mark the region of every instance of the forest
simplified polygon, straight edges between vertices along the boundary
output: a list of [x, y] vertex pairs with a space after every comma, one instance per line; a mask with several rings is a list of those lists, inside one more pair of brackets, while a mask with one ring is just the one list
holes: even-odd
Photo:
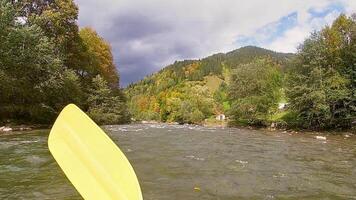
[[216, 54], [203, 59], [178, 61], [136, 83], [129, 85], [125, 90], [128, 100], [129, 111], [135, 120], [153, 120], [167, 122], [192, 123], [200, 124], [220, 114], [224, 114], [228, 117], [230, 125], [273, 126], [285, 128], [298, 128], [315, 130], [326, 129], [348, 129], [355, 127], [356, 113], [356, 15], [348, 16], [341, 14], [332, 24], [312, 33], [299, 47], [296, 54], [284, 54], [253, 46], [248, 46], [226, 53]]
[[36, 124], [51, 124], [62, 108], [69, 103], [74, 103], [83, 109], [97, 122], [101, 124], [113, 124], [129, 122], [129, 116], [124, 95], [119, 86], [119, 75], [113, 60], [110, 44], [97, 34], [95, 30], [89, 27], [79, 28], [77, 23], [78, 15], [78, 8], [73, 0], [51, 1], [36, 1], [26, 0], [18, 1], [0, 0], [0, 123], [13, 124], [27, 123]]

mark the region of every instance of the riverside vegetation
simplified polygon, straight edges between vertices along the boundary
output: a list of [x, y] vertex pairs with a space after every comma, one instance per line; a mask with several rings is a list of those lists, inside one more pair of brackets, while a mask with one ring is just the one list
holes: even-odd
[[[266, 126], [273, 123], [282, 127], [316, 129], [351, 129], [355, 120], [356, 106], [356, 15], [349, 16], [341, 15], [330, 25], [318, 32], [315, 32], [301, 44], [296, 54], [280, 53], [252, 46], [245, 47], [226, 53], [216, 54], [203, 59], [178, 61], [136, 83], [131, 84], [123, 92], [119, 86], [119, 74], [114, 63], [110, 45], [90, 27], [79, 28], [77, 24], [78, 9], [73, 0], [37, 1], [24, 0], [18, 1], [0, 0], [0, 124], [15, 123], [28, 123], [51, 124], [62, 108], [69, 103], [75, 103], [85, 111], [99, 124], [111, 124], [126, 123], [130, 121], [130, 116], [137, 120], [153, 120], [165, 122], [196, 123], [212, 120], [219, 114], [227, 115], [232, 125], [241, 125]], [[283, 109], [277, 109], [280, 102], [288, 106]]]
[[123, 123], [129, 120], [124, 97], [119, 87], [119, 75], [114, 64], [110, 45], [91, 28], [87, 27], [79, 29], [77, 24], [78, 8], [72, 0], [50, 1], [45, 0], [37, 1], [26, 0], [18, 1], [0, 0], [0, 123], [29, 123], [48, 124], [52, 123], [60, 110], [68, 103], [75, 103], [88, 113], [94, 120], [100, 123]]
[[[154, 120], [167, 122], [198, 123], [222, 113], [229, 115], [231, 124], [265, 126], [273, 123], [283, 127], [313, 129], [347, 129], [352, 128], [355, 118], [356, 109], [355, 105], [356, 99], [355, 93], [356, 83], [356, 15], [350, 16], [341, 15], [331, 24], [320, 31], [314, 33], [299, 46], [297, 54], [289, 54], [279, 53], [256, 47], [248, 46], [223, 54], [216, 54], [200, 60], [190, 60], [180, 61], [168, 66], [157, 73], [149, 76], [138, 82], [130, 85], [125, 91], [129, 100], [129, 108], [134, 118], [141, 120]], [[280, 103], [285, 103], [288, 107], [282, 110], [277, 108]]]

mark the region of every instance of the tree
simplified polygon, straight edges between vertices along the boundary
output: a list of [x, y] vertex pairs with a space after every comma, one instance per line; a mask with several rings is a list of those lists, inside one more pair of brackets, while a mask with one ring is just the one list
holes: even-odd
[[[113, 62], [110, 46], [91, 29], [85, 29], [83, 39], [79, 36], [77, 22], [78, 9], [72, 0], [26, 0], [14, 1], [0, 0], [0, 121], [14, 119], [18, 122], [52, 123], [57, 114], [66, 104], [75, 103], [86, 111], [90, 110], [103, 123], [123, 122], [128, 119], [125, 103], [126, 100], [118, 85], [118, 74]], [[105, 90], [100, 90], [103, 94], [103, 102], [93, 103], [92, 99], [97, 94], [93, 91], [97, 88], [109, 90], [105, 97]], [[109, 81], [110, 87], [97, 81], [91, 82], [99, 73]]]
[[274, 112], [278, 105], [281, 95], [280, 93], [282, 84], [282, 79], [279, 66], [269, 59], [257, 59], [250, 63], [238, 66], [232, 73], [231, 82], [229, 89], [229, 98], [232, 103], [230, 111], [231, 118], [236, 124], [241, 122], [254, 125], [263, 125], [267, 120], [270, 115]]
[[161, 120], [166, 120], [171, 122], [188, 123], [200, 123], [205, 119], [211, 116], [215, 107], [214, 101], [207, 87], [196, 84], [196, 82], [191, 82], [186, 84], [182, 84], [181, 87], [170, 91], [164, 98], [161, 102], [161, 111], [165, 118], [161, 118]]
[[119, 81], [119, 77], [114, 63], [110, 45], [102, 38], [92, 29], [87, 27], [80, 30], [80, 36], [82, 41], [86, 48], [86, 52], [87, 68], [91, 76], [94, 77], [99, 73], [109, 84], [112, 88], [118, 87]]
[[126, 108], [125, 102], [119, 95], [115, 95], [108, 85], [108, 83], [99, 75], [92, 79], [94, 87], [91, 90], [88, 98], [89, 108], [88, 113], [97, 123], [102, 124], [118, 124], [130, 121], [128, 112]]
[[[129, 108], [134, 118], [138, 119], [147, 120], [152, 119], [164, 121], [174, 121], [182, 123], [201, 123], [202, 120], [213, 117], [216, 114], [227, 113], [231, 106], [227, 93], [230, 82], [230, 75], [232, 70], [244, 64], [250, 63], [257, 58], [269, 56], [275, 62], [279, 64], [285, 64], [293, 54], [278, 53], [264, 49], [250, 46], [241, 48], [224, 54], [223, 53], [217, 54], [198, 60], [191, 60], [177, 61], [156, 73], [146, 77], [142, 80], [136, 83], [129, 85], [125, 90], [129, 100]], [[154, 110], [150, 103], [152, 97], [155, 97], [155, 104], [158, 105]]]
[[[67, 69], [63, 68], [63, 64], [60, 58], [56, 53], [54, 44], [45, 36], [40, 27], [36, 25], [24, 24], [19, 21], [13, 6], [11, 4], [1, 1], [0, 26], [0, 36], [1, 40], [0, 55], [0, 74], [2, 77], [2, 87], [0, 87], [1, 101], [0, 118], [10, 118], [19, 120], [46, 123], [51, 122], [58, 113], [58, 110], [65, 106], [69, 102], [76, 102], [77, 95], [72, 95], [74, 91], [65, 87], [69, 86], [78, 88], [79, 86], [74, 77], [68, 76], [71, 72]], [[52, 98], [48, 99], [48, 91], [56, 90], [56, 96], [61, 95], [57, 92], [65, 92], [66, 99]]]
[[55, 52], [61, 55], [65, 66], [80, 72], [78, 56], [83, 50], [78, 32], [79, 31], [77, 23], [78, 15], [78, 8], [73, 0], [21, 0], [19, 1], [13, 1], [13, 5], [17, 8], [20, 17], [29, 25], [36, 25], [40, 27], [46, 37], [47, 37], [55, 43]]
[[345, 128], [349, 128], [356, 112], [355, 105], [356, 97], [355, 99], [356, 51], [356, 22], [355, 18], [340, 15], [329, 28], [329, 25], [322, 30], [314, 33], [300, 46], [297, 56], [292, 65], [287, 77], [287, 85], [286, 94], [289, 99], [291, 110], [297, 114], [300, 125], [305, 128], [330, 128], [334, 127]]

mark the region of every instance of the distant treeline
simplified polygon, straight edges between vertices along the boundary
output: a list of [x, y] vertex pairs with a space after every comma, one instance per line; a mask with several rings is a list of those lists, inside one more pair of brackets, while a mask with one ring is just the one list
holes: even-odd
[[[254, 62], [268, 62], [281, 67], [276, 71], [279, 73], [284, 70], [283, 66], [294, 56], [291, 54], [279, 53], [257, 47], [247, 46], [225, 54], [216, 54], [200, 60], [190, 60], [180, 61], [168, 66], [159, 72], [147, 77], [139, 82], [128, 86], [125, 91], [129, 101], [129, 109], [133, 117], [137, 120], [155, 120], [167, 122], [192, 123], [200, 123], [206, 119], [214, 119], [215, 115], [224, 113], [231, 117], [232, 96], [229, 92], [233, 86], [232, 84], [235, 79], [235, 71], [244, 66]], [[241, 89], [249, 86], [249, 84], [237, 85]], [[251, 77], [256, 73], [251, 71], [247, 76]], [[239, 73], [237, 76], [241, 77]]]
[[249, 46], [224, 54], [218, 54], [199, 60], [189, 60], [177, 62], [135, 84], [131, 84], [125, 91], [129, 99], [129, 108], [132, 116], [138, 120], [146, 120], [173, 121], [183, 123], [198, 123], [222, 113], [228, 116], [231, 124], [266, 126], [272, 123], [276, 126], [284, 127], [314, 129], [346, 129], [351, 128], [356, 116], [356, 96], [355, 92], [356, 84], [356, 15], [350, 16], [340, 15], [333, 23], [320, 31], [314, 33], [299, 46], [297, 54], [286, 54], [273, 52], [265, 49]]
[[127, 122], [129, 118], [123, 94], [119, 87], [119, 76], [114, 63], [110, 45], [105, 41], [92, 28], [79, 28], [77, 24], [78, 8], [72, 0], [22, 0], [16, 1], [0, 0], [0, 123], [38, 123], [45, 124], [52, 123], [60, 110], [68, 103], [74, 103], [83, 109], [99, 123], [120, 123]]

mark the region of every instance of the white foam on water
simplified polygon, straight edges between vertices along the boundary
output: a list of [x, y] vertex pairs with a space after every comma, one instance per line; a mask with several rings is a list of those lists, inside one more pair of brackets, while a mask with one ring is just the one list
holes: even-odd
[[249, 163], [247, 162], [249, 161], [240, 160], [236, 160], [234, 161], [244, 165]]
[[275, 199], [275, 196], [273, 195], [266, 195], [266, 199]]
[[24, 144], [35, 143], [39, 142], [39, 140], [33, 140], [31, 141], [21, 141], [20, 144]]
[[328, 139], [324, 136], [316, 136], [315, 138], [319, 140], [325, 140]]
[[193, 155], [189, 155], [184, 157], [188, 158], [195, 158], [195, 156]]
[[25, 159], [26, 161], [32, 164], [33, 164], [37, 165], [42, 164], [48, 161], [46, 160], [48, 159], [44, 158], [34, 155], [29, 155], [31, 156], [27, 156]]
[[129, 131], [127, 129], [123, 128], [119, 128], [116, 130], [120, 131], [125, 132]]
[[36, 143], [40, 141], [38, 140], [27, 140], [23, 141], [11, 141], [1, 142], [0, 145], [0, 149], [6, 149], [11, 147], [14, 146], [26, 144]]
[[283, 173], [279, 172], [278, 174], [274, 175], [273, 174], [273, 178], [282, 178], [287, 177], [287, 175]]
[[172, 127], [175, 129], [183, 129], [186, 128], [182, 125], [173, 125]]
[[46, 199], [47, 195], [44, 194], [40, 192], [36, 191], [32, 192], [32, 193], [36, 198], [37, 199]]
[[203, 161], [206, 159], [204, 158], [197, 157], [193, 155], [187, 155], [189, 156], [184, 156], [187, 158], [199, 161]]
[[167, 127], [163, 124], [151, 124], [150, 126], [151, 128], [155, 128], [162, 129]]
[[15, 172], [22, 171], [22, 168], [19, 167], [14, 165], [8, 165], [4, 166], [4, 170], [5, 169], [8, 171]]

